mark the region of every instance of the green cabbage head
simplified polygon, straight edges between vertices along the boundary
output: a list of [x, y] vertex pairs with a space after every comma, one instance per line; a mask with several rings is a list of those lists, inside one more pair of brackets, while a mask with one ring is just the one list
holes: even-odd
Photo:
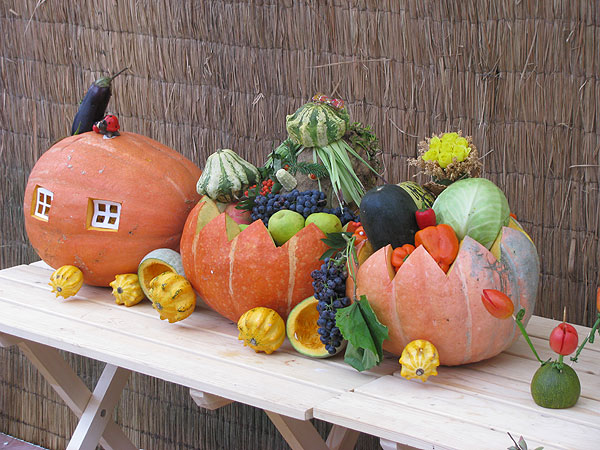
[[507, 199], [503, 192], [490, 180], [482, 178], [469, 178], [452, 183], [436, 199], [433, 206], [438, 224], [444, 223], [450, 225], [456, 233], [460, 241], [467, 235], [480, 243], [487, 248], [490, 249], [502, 227], [508, 224], [510, 211]]

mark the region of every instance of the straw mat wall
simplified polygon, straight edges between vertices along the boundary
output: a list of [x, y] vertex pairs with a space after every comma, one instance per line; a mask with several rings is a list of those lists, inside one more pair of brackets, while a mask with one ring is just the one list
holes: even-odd
[[[543, 270], [536, 314], [558, 318], [566, 305], [570, 321], [590, 325], [595, 312], [593, 298], [598, 279], [599, 249], [599, 120], [600, 8], [595, 1], [472, 0], [426, 1], [198, 1], [85, 0], [76, 2], [4, 0], [0, 5], [0, 268], [36, 260], [23, 229], [22, 199], [27, 177], [37, 158], [55, 142], [67, 135], [79, 101], [93, 80], [128, 66], [128, 71], [116, 79], [109, 111], [118, 113], [123, 129], [143, 133], [174, 148], [202, 166], [208, 153], [229, 146], [257, 165], [285, 135], [285, 117], [318, 91], [345, 98], [352, 119], [374, 126], [385, 153], [386, 177], [391, 183], [409, 179], [416, 173], [406, 165], [407, 158], [416, 156], [416, 143], [432, 133], [459, 129], [472, 136], [484, 159], [484, 174], [503, 188], [514, 211], [537, 244]], [[118, 411], [119, 419], [136, 443], [147, 448], [286, 448], [262, 412], [237, 405], [212, 413], [196, 409], [183, 389], [143, 377], [134, 377]], [[74, 422], [62, 404], [16, 351], [1, 350], [0, 430], [55, 448], [62, 448]], [[68, 357], [92, 383], [99, 372], [95, 362]], [[361, 446], [375, 448], [376, 440], [363, 439]], [[211, 429], [209, 437], [200, 433], [205, 424]], [[42, 407], [44, 420], [34, 411]]]

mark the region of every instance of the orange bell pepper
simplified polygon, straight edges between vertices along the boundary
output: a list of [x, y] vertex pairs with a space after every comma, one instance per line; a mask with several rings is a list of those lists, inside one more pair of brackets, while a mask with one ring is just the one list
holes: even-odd
[[447, 273], [451, 264], [455, 260], [458, 253], [459, 245], [458, 239], [452, 227], [446, 224], [442, 224], [435, 226], [431, 226], [418, 231], [415, 235], [415, 247], [423, 245], [427, 251], [444, 271]]
[[415, 249], [414, 245], [409, 244], [405, 244], [401, 246], [394, 249], [392, 253], [391, 259], [391, 263], [394, 268], [395, 272], [397, 272], [406, 259]]

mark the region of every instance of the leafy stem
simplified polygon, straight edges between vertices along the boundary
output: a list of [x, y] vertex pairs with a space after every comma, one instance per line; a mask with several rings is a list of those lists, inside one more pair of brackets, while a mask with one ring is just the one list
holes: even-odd
[[578, 357], [580, 353], [583, 349], [587, 342], [594, 343], [595, 335], [596, 331], [600, 334], [600, 313], [599, 311], [597, 319], [591, 330], [589, 334], [580, 345], [577, 350], [574, 356], [570, 358], [572, 362], [577, 362]]
[[525, 313], [525, 309], [522, 308], [517, 314], [518, 315], [513, 315], [513, 319], [514, 319], [522, 334], [532, 351], [535, 356], [540, 363], [540, 364], [544, 364], [544, 363], [539, 356], [522, 322]]

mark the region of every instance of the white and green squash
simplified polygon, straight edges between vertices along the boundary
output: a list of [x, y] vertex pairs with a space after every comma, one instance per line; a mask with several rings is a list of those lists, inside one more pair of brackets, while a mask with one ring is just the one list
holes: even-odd
[[242, 197], [244, 192], [249, 187], [257, 183], [260, 177], [258, 169], [253, 165], [242, 158], [232, 150], [228, 149], [222, 149], [212, 154], [208, 157], [202, 174], [197, 183], [196, 190], [201, 195], [206, 195], [216, 201], [228, 203], [238, 199]]
[[307, 103], [302, 106], [293, 114], [286, 116], [286, 128], [290, 138], [294, 143], [299, 144], [305, 147], [324, 147], [342, 138], [348, 129], [349, 123], [349, 115], [344, 108], [339, 109], [333, 107], [326, 103], [317, 101]]

